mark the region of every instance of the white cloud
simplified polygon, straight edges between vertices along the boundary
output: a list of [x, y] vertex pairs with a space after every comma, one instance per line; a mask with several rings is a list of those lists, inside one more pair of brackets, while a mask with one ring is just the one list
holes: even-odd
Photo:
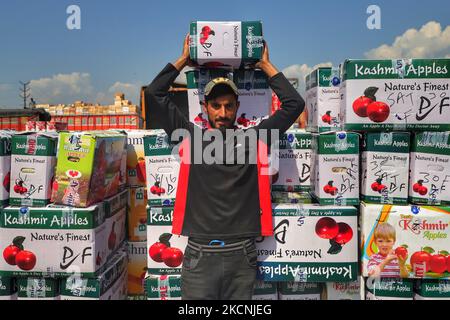
[[282, 72], [286, 77], [287, 78], [294, 78], [298, 79], [299, 83], [298, 91], [302, 94], [304, 94], [305, 90], [305, 77], [315, 69], [319, 67], [331, 67], [333, 63], [329, 62], [325, 62], [327, 63], [321, 63], [311, 67], [305, 64], [299, 65], [301, 64], [293, 65], [292, 65], [282, 70]]
[[65, 103], [72, 103], [76, 100], [81, 100], [88, 101], [93, 92], [93, 87], [91, 83], [91, 77], [89, 73], [83, 73], [75, 72], [70, 74], [58, 74], [48, 78], [42, 78], [37, 80], [33, 80], [30, 82], [31, 92], [35, 100], [39, 103], [48, 103], [52, 104]]
[[440, 23], [434, 21], [430, 21], [424, 25], [418, 30], [413, 28], [406, 31], [403, 35], [396, 37], [396, 38], [392, 45], [384, 44], [365, 53], [365, 56], [370, 59], [382, 59], [405, 58], [439, 58], [444, 56], [449, 57], [450, 45], [450, 25], [443, 30]]
[[0, 83], [0, 92], [6, 92], [12, 89], [12, 85], [8, 84], [4, 84]]
[[108, 90], [108, 92], [111, 93], [109, 96], [113, 96], [116, 92], [120, 92], [125, 94], [125, 99], [132, 101], [132, 103], [137, 104], [138, 104], [140, 99], [139, 100], [141, 86], [137, 83], [129, 83], [115, 82]]

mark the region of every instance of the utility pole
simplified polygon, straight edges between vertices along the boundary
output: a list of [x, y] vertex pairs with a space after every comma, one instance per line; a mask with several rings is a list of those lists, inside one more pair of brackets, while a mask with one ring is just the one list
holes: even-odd
[[23, 86], [20, 89], [21, 92], [20, 97], [23, 98], [23, 103], [24, 109], [27, 109], [27, 101], [29, 97], [30, 99], [30, 87], [29, 89], [30, 82], [23, 83], [21, 80], [20, 83]]

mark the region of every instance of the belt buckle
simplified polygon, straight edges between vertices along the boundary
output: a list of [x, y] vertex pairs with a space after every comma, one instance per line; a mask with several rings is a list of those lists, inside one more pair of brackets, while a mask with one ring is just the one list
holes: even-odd
[[225, 246], [225, 242], [224, 241], [216, 240], [212, 240], [209, 244], [209, 246], [219, 246], [223, 247]]

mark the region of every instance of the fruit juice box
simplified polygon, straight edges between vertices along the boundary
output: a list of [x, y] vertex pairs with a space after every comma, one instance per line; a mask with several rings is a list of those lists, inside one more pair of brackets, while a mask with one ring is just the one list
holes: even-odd
[[127, 134], [127, 182], [130, 187], [146, 187], [146, 167], [145, 163], [144, 140], [145, 136], [151, 135], [152, 131], [128, 131]]
[[91, 277], [82, 277], [75, 275], [62, 279], [60, 283], [61, 291], [61, 300], [125, 300], [127, 295], [127, 267], [128, 261], [127, 254], [124, 250], [116, 253], [102, 273], [97, 276]]
[[18, 300], [60, 300], [59, 284], [57, 279], [53, 278], [43, 278], [27, 277], [17, 278], [18, 294]]
[[104, 265], [107, 259], [107, 230], [106, 215], [103, 204], [91, 207], [82, 209], [55, 205], [50, 205], [44, 208], [8, 207], [1, 210], [0, 229], [0, 243], [9, 253], [0, 260], [0, 274], [10, 276], [38, 276], [53, 277], [66, 276], [76, 271], [84, 275], [92, 275]]
[[12, 278], [8, 276], [0, 276], [0, 300], [17, 300], [17, 288], [15, 278]]
[[406, 279], [380, 278], [370, 278], [366, 280], [366, 300], [413, 300], [413, 281]]
[[190, 58], [194, 61], [203, 66], [209, 67], [230, 66], [236, 68], [246, 65], [255, 63], [262, 58], [263, 42], [262, 23], [259, 21], [231, 21], [227, 22], [217, 21], [193, 21], [190, 25]]
[[147, 300], [181, 300], [181, 275], [152, 275], [148, 274], [145, 281], [145, 290], [147, 294]]
[[50, 201], [51, 196], [52, 180], [54, 176], [54, 170], [56, 161], [57, 135], [49, 133], [25, 133], [23, 134], [17, 134], [12, 137], [11, 148], [11, 168], [10, 191], [10, 205], [19, 206], [45, 207]]
[[406, 132], [392, 132], [390, 133], [366, 133], [363, 138], [361, 162], [361, 196], [362, 200], [372, 203], [393, 204], [408, 204], [408, 193], [410, 153], [410, 134]]
[[359, 134], [348, 132], [331, 133], [314, 134], [312, 138], [312, 171], [311, 175], [312, 191], [313, 197], [322, 205], [359, 205]]
[[310, 194], [307, 192], [286, 192], [272, 191], [271, 194], [272, 203], [275, 204], [311, 204], [312, 200]]
[[323, 289], [321, 283], [316, 283], [288, 282], [280, 282], [279, 285], [279, 300], [322, 300], [321, 298]]
[[147, 182], [148, 204], [152, 206], [170, 206], [174, 204], [176, 196], [180, 166], [180, 158], [179, 154], [174, 154], [173, 150], [174, 145], [170, 143], [169, 138], [165, 133], [158, 132], [153, 135], [144, 138]]
[[341, 131], [340, 114], [340, 95], [339, 88], [340, 84], [339, 69], [328, 67], [321, 67], [311, 72], [306, 78], [306, 104], [308, 115], [307, 127], [308, 131], [315, 132]]
[[4, 132], [0, 132], [0, 180], [2, 184], [0, 187], [0, 208], [8, 205], [9, 201], [10, 181], [11, 172], [10, 174], [11, 161], [11, 136]]
[[353, 207], [325, 206], [310, 205], [273, 205], [274, 227], [274, 237], [266, 237], [257, 242], [258, 262], [258, 279], [268, 281], [325, 282], [349, 282], [357, 280], [358, 266], [357, 208]]
[[254, 291], [252, 300], [278, 300], [278, 295], [277, 282], [266, 282], [258, 280], [255, 283]]
[[362, 278], [354, 282], [344, 283], [337, 282], [331, 283], [326, 283], [325, 285], [324, 300], [364, 300], [364, 281]]
[[[450, 223], [450, 207], [377, 205], [361, 203], [361, 241], [363, 277], [371, 276], [412, 278], [421, 279], [450, 279], [450, 271], [448, 267], [450, 245], [448, 238]], [[378, 266], [380, 262], [392, 250], [397, 257], [389, 266], [401, 271], [394, 275], [392, 270], [380, 270]], [[392, 246], [378, 248], [376, 234], [379, 238], [393, 241]]]
[[446, 280], [421, 280], [415, 282], [414, 289], [414, 300], [450, 300], [450, 281]]
[[310, 173], [311, 175], [311, 134], [298, 130], [289, 130], [279, 141], [279, 148], [273, 149], [271, 156], [271, 169], [273, 173], [271, 176], [272, 186], [272, 191], [286, 191], [290, 192], [297, 191], [309, 191], [311, 188]]
[[77, 207], [87, 207], [114, 195], [119, 191], [122, 159], [126, 141], [126, 136], [116, 132], [89, 132], [75, 133], [64, 132], [60, 133], [58, 158], [56, 170], [56, 181], [54, 186], [52, 199], [55, 203]]
[[147, 262], [148, 272], [153, 275], [164, 274], [181, 274], [182, 263], [184, 256], [184, 252], [187, 245], [187, 237], [182, 236], [172, 235], [173, 207], [148, 207], [147, 230], [147, 253], [148, 251]]
[[128, 260], [128, 295], [144, 295], [144, 283], [146, 275], [147, 267], [147, 245], [146, 241], [140, 242], [130, 242], [130, 240], [127, 244], [129, 262]]
[[267, 77], [264, 72], [257, 70], [238, 70], [234, 72], [222, 69], [209, 69], [202, 68], [186, 72], [188, 93], [189, 116], [189, 120], [193, 123], [205, 129], [208, 123], [208, 117], [204, 107], [205, 98], [204, 93], [205, 86], [214, 78], [223, 77], [233, 80], [237, 87], [239, 94], [238, 98], [240, 105], [236, 121], [237, 126], [244, 129], [258, 124], [262, 118], [268, 116], [270, 112], [272, 97]]
[[347, 60], [342, 64], [341, 74], [342, 78], [341, 91], [341, 112], [343, 119], [344, 130], [378, 131], [388, 129], [400, 130], [435, 131], [450, 130], [449, 96], [450, 88], [450, 59], [398, 59], [396, 60]]
[[147, 190], [143, 187], [133, 187], [129, 189], [129, 203], [127, 216], [128, 234], [128, 240], [133, 242], [140, 241], [146, 241], [147, 237], [146, 229], [147, 223]]
[[438, 205], [450, 205], [450, 132], [422, 132], [416, 133], [413, 140], [411, 152], [409, 198], [410, 202], [419, 204]]
[[107, 216], [106, 223], [107, 232], [105, 235], [107, 236], [106, 240], [107, 244], [107, 256], [111, 257], [117, 249], [121, 247], [126, 237], [126, 222], [128, 206], [128, 190], [126, 190], [104, 201], [105, 206], [106, 218]]

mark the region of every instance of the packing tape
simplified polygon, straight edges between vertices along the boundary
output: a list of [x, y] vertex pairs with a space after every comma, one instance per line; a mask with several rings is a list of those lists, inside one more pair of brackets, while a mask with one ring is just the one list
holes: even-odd
[[413, 64], [411, 59], [393, 59], [392, 62], [392, 67], [396, 70], [399, 77], [399, 78], [403, 79], [406, 75], [406, 66]]
[[435, 146], [438, 144], [447, 144], [449, 138], [450, 132], [423, 132], [422, 137], [420, 141], [421, 144]]
[[26, 293], [28, 298], [45, 298], [46, 294], [45, 278], [28, 278], [27, 281]]
[[392, 145], [393, 139], [393, 133], [391, 132], [389, 133], [381, 133], [380, 136], [380, 143], [385, 144], [387, 144]]

